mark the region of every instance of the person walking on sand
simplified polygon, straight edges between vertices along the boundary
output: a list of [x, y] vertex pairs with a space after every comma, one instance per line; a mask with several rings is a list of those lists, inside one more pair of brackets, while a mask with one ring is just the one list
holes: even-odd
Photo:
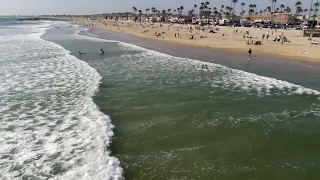
[[251, 59], [252, 52], [251, 47], [248, 51], [248, 56], [249, 56], [248, 60], [252, 60]]

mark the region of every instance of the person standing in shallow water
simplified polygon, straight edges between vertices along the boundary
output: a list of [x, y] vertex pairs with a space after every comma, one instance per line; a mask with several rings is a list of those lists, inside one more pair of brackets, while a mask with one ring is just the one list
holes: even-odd
[[248, 51], [248, 56], [249, 56], [248, 60], [252, 60], [251, 59], [252, 52], [251, 47]]

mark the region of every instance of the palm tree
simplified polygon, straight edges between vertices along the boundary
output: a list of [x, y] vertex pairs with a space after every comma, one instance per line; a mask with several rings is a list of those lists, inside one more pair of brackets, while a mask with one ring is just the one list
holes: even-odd
[[137, 10], [137, 8], [135, 6], [133, 7], [132, 8], [135, 14]]
[[171, 10], [173, 9], [170, 8], [168, 9], [167, 10], [168, 16], [171, 16]]
[[253, 4], [249, 4], [249, 15], [251, 15], [255, 12], [254, 7], [255, 9], [255, 5]]
[[[207, 11], [210, 11], [210, 12], [209, 16], [211, 14], [211, 8], [209, 7], [210, 3], [209, 1], [206, 1], [204, 7]], [[208, 23], [208, 21], [209, 15], [208, 17], [208, 15], [206, 17]]]
[[175, 15], [177, 10], [175, 8], [173, 11]]
[[204, 7], [205, 3], [203, 2], [201, 2], [200, 7]]
[[155, 16], [156, 8], [155, 7], [151, 7], [151, 11], [153, 15], [154, 16]]
[[144, 11], [146, 11], [147, 18], [148, 16], [148, 14], [150, 10], [150, 8], [148, 8]]
[[295, 5], [296, 7], [300, 6], [301, 7], [302, 6], [302, 2], [300, 1], [296, 1]]
[[254, 11], [253, 9], [249, 9], [249, 15], [251, 15], [255, 12]]
[[281, 10], [280, 10], [282, 14], [284, 7], [285, 9], [285, 5], [283, 4], [282, 4], [281, 3], [280, 7]]
[[180, 6], [180, 13], [181, 15], [184, 9], [184, 6]]
[[312, 10], [313, 12], [312, 6], [313, 8], [313, 0], [311, 0], [311, 3], [309, 11], [309, 20], [310, 18]]
[[233, 10], [233, 8], [228, 6], [226, 6], [226, 9], [229, 11], [230, 15]]
[[319, 7], [320, 5], [319, 0], [316, 1], [318, 2], [314, 3], [314, 15], [313, 16], [314, 18], [313, 21], [317, 15], [319, 11]]
[[233, 4], [233, 13], [235, 13], [235, 4], [238, 3], [238, 0], [233, 0], [231, 1]]
[[216, 9], [213, 13], [215, 17], [216, 15], [216, 18], [219, 14], [219, 13]]
[[305, 17], [308, 11], [308, 9], [304, 9], [304, 15]]
[[226, 7], [223, 5], [221, 5], [221, 9], [224, 9]]
[[297, 7], [296, 8], [296, 14], [299, 15], [303, 12], [302, 8], [299, 6]]
[[257, 5], [255, 4], [253, 4], [253, 8], [256, 9], [257, 7]]
[[206, 4], [203, 6], [204, 10], [208, 10], [208, 6]]
[[276, 12], [278, 13], [280, 9], [278, 8], [276, 8]]
[[289, 7], [287, 7], [283, 10], [287, 13], [291, 13], [291, 8]]
[[241, 12], [243, 12], [243, 10], [246, 4], [244, 3], [239, 4], [241, 5]]
[[195, 4], [194, 3], [193, 10], [193, 14], [196, 15], [196, 10], [198, 6]]
[[263, 14], [263, 12], [264, 11], [260, 10], [260, 14]]
[[303, 12], [302, 7], [301, 9], [302, 3], [301, 1], [296, 1], [295, 5], [296, 7], [296, 14], [300, 15], [301, 12]]
[[265, 9], [270, 13], [272, 12], [272, 8], [269, 6]]
[[162, 15], [161, 19], [162, 21], [166, 21], [166, 19], [167, 15], [166, 10], [162, 10], [161, 15]]
[[271, 0], [272, 4], [271, 9], [272, 7], [272, 12], [274, 12], [276, 8], [275, 9], [277, 1], [278, 0]]
[[138, 10], [139, 14], [139, 21], [141, 21], [142, 14], [142, 10]]

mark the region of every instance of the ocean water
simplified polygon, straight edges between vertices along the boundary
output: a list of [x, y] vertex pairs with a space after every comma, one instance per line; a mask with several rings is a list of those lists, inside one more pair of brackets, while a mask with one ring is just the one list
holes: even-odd
[[91, 98], [98, 89], [101, 77], [97, 71], [86, 63], [71, 55], [69, 51], [57, 44], [42, 39], [41, 36], [52, 26], [52, 22], [21, 22], [13, 21], [4, 26], [0, 26], [0, 102], [0, 179], [122, 179], [122, 170], [119, 164], [119, 160], [110, 156], [110, 152], [107, 148], [113, 135], [111, 121], [109, 117], [101, 112]]
[[[174, 57], [126, 43], [104, 40], [95, 35], [83, 36], [78, 33], [87, 31], [83, 27], [66, 22], [17, 22], [10, 25], [0, 26], [0, 79], [1, 112], [0, 137], [0, 179], [131, 179], [143, 180], [158, 179], [301, 179], [319, 179], [320, 155], [320, 142], [318, 138], [320, 134], [320, 93], [316, 90], [286, 81], [265, 77], [220, 65], [191, 59]], [[105, 50], [104, 56], [98, 53], [101, 47]], [[202, 64], [208, 65], [208, 70], [202, 70]], [[78, 50], [86, 54], [79, 55]]]

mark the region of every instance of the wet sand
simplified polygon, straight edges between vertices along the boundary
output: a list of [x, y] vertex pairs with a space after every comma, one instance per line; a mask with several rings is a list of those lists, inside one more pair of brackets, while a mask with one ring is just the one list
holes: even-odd
[[189, 46], [191, 45], [176, 44], [163, 41], [157, 41], [150, 39], [142, 38], [127, 34], [108, 30], [100, 28], [92, 28], [85, 32], [80, 32], [80, 34], [97, 38], [112, 40], [133, 44], [141, 47], [159, 52], [178, 57], [187, 58], [224, 65], [234, 69], [238, 69], [264, 76], [271, 77], [301, 85], [318, 90], [320, 89], [320, 83], [313, 77], [320, 77], [320, 63], [316, 62], [303, 61], [294, 59], [287, 59], [277, 56], [255, 55], [254, 50], [253, 51], [253, 57], [251, 61], [248, 61], [248, 57], [247, 52], [239, 53], [241, 52], [230, 52], [222, 50]]

